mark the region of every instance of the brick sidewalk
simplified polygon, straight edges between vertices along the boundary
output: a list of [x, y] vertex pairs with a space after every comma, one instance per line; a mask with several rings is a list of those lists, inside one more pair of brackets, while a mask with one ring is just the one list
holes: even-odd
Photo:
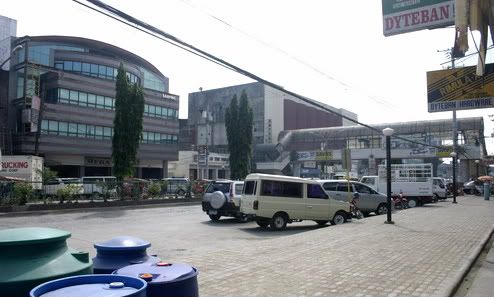
[[[450, 200], [394, 213], [393, 218], [395, 225], [384, 224], [385, 216], [375, 216], [345, 224], [310, 230], [290, 236], [261, 241], [253, 241], [246, 247], [220, 250], [208, 254], [166, 260], [189, 263], [198, 268], [200, 295], [205, 296], [448, 296], [474, 258], [494, 228], [494, 203], [475, 196], [458, 197], [458, 204], [453, 205]], [[274, 232], [256, 229], [255, 232]], [[296, 226], [295, 222], [287, 228]]]

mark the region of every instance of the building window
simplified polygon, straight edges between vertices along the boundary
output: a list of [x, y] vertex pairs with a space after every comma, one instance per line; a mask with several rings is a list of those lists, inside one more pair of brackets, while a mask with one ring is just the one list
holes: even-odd
[[[93, 94], [80, 91], [59, 88], [57, 89], [50, 89], [47, 93], [47, 102], [52, 103], [60, 103], [76, 105], [101, 109], [111, 110], [115, 110], [115, 99], [111, 97]], [[166, 119], [177, 119], [177, 110], [154, 105], [144, 104], [144, 116]]]

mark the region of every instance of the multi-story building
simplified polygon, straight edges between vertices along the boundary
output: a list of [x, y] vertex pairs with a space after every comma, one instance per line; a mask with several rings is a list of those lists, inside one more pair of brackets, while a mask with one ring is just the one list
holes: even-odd
[[[228, 153], [225, 120], [225, 111], [235, 94], [240, 101], [241, 92], [245, 91], [249, 104], [253, 111], [253, 132], [254, 162], [263, 162], [263, 147], [277, 144], [279, 132], [287, 130], [310, 128], [345, 126], [353, 123], [334, 113], [328, 111], [314, 104], [299, 99], [287, 93], [260, 83], [256, 82], [247, 84], [209, 90], [203, 90], [189, 94], [188, 109], [188, 130], [192, 150], [196, 150], [202, 146], [207, 145], [209, 152]], [[335, 112], [356, 120], [358, 115], [344, 109], [340, 109], [317, 102], [317, 104], [322, 105]], [[198, 174], [197, 176], [215, 177], [215, 168], [210, 168], [206, 174]], [[279, 172], [281, 168], [276, 168], [268, 172]], [[287, 159], [289, 155], [285, 155], [280, 158]]]
[[43, 156], [45, 160], [45, 165], [57, 171], [62, 176], [111, 175], [111, 161], [113, 126], [113, 120], [115, 112], [115, 81], [118, 67], [122, 64], [130, 81], [143, 87], [145, 103], [142, 140], [138, 153], [138, 165], [135, 176], [146, 178], [158, 178], [167, 176], [168, 161], [178, 160], [178, 144], [179, 124], [178, 117], [179, 97], [169, 93], [169, 79], [148, 61], [128, 51], [103, 42], [78, 37], [56, 36], [20, 37], [13, 40], [12, 47], [23, 45], [21, 49], [14, 52], [11, 61], [8, 108], [9, 126], [13, 132], [10, 138], [13, 154], [31, 154]]

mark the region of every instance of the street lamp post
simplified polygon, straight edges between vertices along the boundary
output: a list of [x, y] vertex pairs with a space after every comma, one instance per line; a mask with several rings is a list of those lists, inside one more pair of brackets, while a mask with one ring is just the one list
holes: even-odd
[[23, 48], [23, 45], [20, 45], [20, 44], [16, 46], [11, 50], [11, 53], [9, 57], [0, 64], [0, 69], [2, 69], [2, 68], [11, 58], [14, 53], [19, 50]]
[[479, 175], [479, 165], [480, 161], [479, 160], [475, 160], [476, 168], [476, 176], [478, 179]]
[[457, 204], [456, 198], [457, 194], [456, 175], [456, 166], [457, 158], [456, 160], [457, 154], [456, 152], [452, 152], [451, 151], [450, 156], [452, 159], [453, 180], [453, 203]]
[[391, 211], [391, 136], [393, 135], [394, 131], [394, 130], [390, 128], [386, 128], [382, 130], [383, 133], [386, 138], [386, 167], [387, 189], [387, 220], [384, 222], [387, 224], [395, 224], [392, 220]]

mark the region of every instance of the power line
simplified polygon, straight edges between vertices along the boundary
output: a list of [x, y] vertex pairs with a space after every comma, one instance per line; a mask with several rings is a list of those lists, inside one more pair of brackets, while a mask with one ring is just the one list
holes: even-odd
[[[248, 71], [211, 54], [181, 40], [174, 36], [129, 15], [117, 9], [98, 0], [86, 0], [100, 9], [92, 7], [82, 3], [78, 0], [72, 0], [75, 2], [129, 26], [187, 51], [217, 64], [223, 67], [236, 72], [294, 97], [300, 100], [329, 112], [349, 121], [367, 128], [372, 131], [383, 133], [379, 129], [344, 115], [325, 106], [316, 101], [310, 100], [306, 97], [285, 89], [277, 84], [262, 78]], [[443, 147], [411, 140], [401, 136], [395, 135], [394, 138], [426, 147], [442, 148]]]
[[[355, 91], [362, 91], [348, 84], [321, 70], [315, 66], [281, 48], [263, 40], [233, 25], [227, 21], [207, 11], [203, 8], [193, 4], [187, 0], [179, 0], [182, 2], [198, 10], [206, 15], [211, 18], [221, 23], [229, 28], [238, 32], [242, 34], [268, 48], [274, 49], [279, 52], [298, 63], [306, 67], [316, 73], [328, 79], [337, 83], [345, 88], [352, 89]], [[368, 98], [379, 104], [396, 109], [398, 107], [384, 99], [375, 96], [365, 95]]]

